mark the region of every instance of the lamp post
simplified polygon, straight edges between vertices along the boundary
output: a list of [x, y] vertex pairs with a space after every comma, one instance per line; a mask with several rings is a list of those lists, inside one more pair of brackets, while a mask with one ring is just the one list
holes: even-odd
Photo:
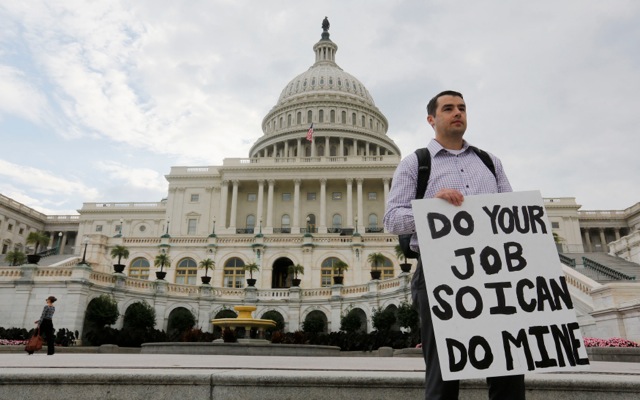
[[60, 251], [61, 241], [63, 233], [59, 231], [58, 236], [57, 250], [56, 254], [60, 255]]
[[120, 218], [120, 225], [119, 234], [121, 238], [123, 230], [123, 225], [124, 221], [123, 218]]
[[358, 234], [358, 217], [356, 214], [355, 219], [355, 234]]
[[259, 234], [262, 235], [262, 218], [260, 218], [259, 221]]
[[82, 264], [86, 264], [86, 257], [87, 247], [89, 242], [89, 238], [85, 236], [83, 240], [84, 248], [83, 257], [81, 263]]
[[214, 215], [213, 220], [213, 226], [212, 233], [208, 236], [211, 237], [216, 237], [215, 230], [216, 218]]

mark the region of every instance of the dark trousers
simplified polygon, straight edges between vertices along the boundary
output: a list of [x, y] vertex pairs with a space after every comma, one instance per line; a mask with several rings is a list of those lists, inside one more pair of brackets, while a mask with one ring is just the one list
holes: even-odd
[[[429, 302], [422, 271], [421, 260], [418, 265], [411, 284], [412, 298], [414, 306], [418, 309], [420, 315], [422, 350], [426, 366], [425, 387], [425, 400], [457, 400], [459, 393], [459, 381], [443, 381], [438, 356], [432, 323]], [[489, 400], [525, 400], [524, 375], [494, 377], [486, 378], [489, 386]]]
[[40, 325], [40, 334], [44, 336], [47, 342], [47, 354], [52, 356], [55, 352], [55, 342], [54, 329], [53, 324], [51, 319], [43, 319]]

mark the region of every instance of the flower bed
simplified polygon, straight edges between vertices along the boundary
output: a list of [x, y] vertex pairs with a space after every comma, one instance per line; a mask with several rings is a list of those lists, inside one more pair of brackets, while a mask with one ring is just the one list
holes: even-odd
[[27, 341], [25, 340], [16, 340], [0, 339], [0, 345], [25, 345]]
[[585, 347], [640, 347], [638, 343], [625, 339], [616, 337], [607, 339], [603, 339], [587, 337], [584, 337], [584, 341]]

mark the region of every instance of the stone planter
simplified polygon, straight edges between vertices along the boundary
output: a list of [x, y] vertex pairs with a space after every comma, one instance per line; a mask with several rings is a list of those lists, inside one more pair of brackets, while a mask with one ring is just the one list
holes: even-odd
[[164, 280], [164, 279], [166, 276], [166, 272], [162, 271], [163, 272], [157, 271], [155, 272], [157, 280]]
[[301, 282], [301, 279], [292, 279], [292, 287], [299, 287]]
[[413, 264], [407, 263], [401, 263], [400, 266], [402, 272], [404, 273], [408, 273], [411, 271], [412, 265]]
[[202, 276], [201, 278], [202, 284], [209, 284], [211, 280], [211, 277], [209, 276]]
[[36, 254], [31, 254], [27, 255], [27, 262], [30, 264], [38, 264], [41, 258], [41, 256]]
[[379, 280], [381, 276], [381, 271], [377, 270], [375, 271], [370, 271], [370, 273], [372, 280]]
[[257, 280], [255, 279], [247, 279], [246, 282], [247, 282], [247, 286], [250, 287], [255, 287], [255, 284]]
[[333, 279], [334, 284], [338, 285], [342, 285], [344, 277], [342, 276], [334, 276]]
[[113, 264], [114, 272], [119, 273], [123, 273], [124, 269], [125, 269], [125, 265], [123, 264]]

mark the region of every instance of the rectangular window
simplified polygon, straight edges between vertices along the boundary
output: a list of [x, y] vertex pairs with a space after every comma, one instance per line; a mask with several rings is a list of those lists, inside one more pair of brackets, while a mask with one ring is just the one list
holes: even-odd
[[195, 219], [189, 219], [188, 222], [188, 229], [187, 234], [190, 235], [195, 235], [196, 233], [196, 224], [197, 220]]
[[119, 224], [117, 225], [115, 225], [115, 229], [114, 232], [119, 232], [117, 233], [121, 232], [121, 227], [123, 227]]
[[282, 201], [287, 201], [285, 202], [291, 201], [291, 193], [282, 193]]
[[103, 225], [96, 225], [95, 231], [98, 232], [102, 232], [103, 228]]
[[377, 193], [375, 192], [369, 192], [368, 195], [368, 200], [377, 200]]
[[9, 224], [7, 229], [8, 231], [12, 231], [13, 229], [13, 224]]
[[552, 222], [552, 228], [555, 229], [559, 229], [560, 227], [560, 226], [559, 222]]
[[333, 192], [332, 195], [332, 200], [341, 200], [342, 198], [342, 192]]
[[23, 227], [22, 229], [21, 227], [19, 230], [19, 235], [23, 235], [24, 231]]
[[257, 199], [257, 194], [255, 193], [248, 193], [247, 197], [247, 201], [250, 202], [255, 202]]
[[307, 201], [315, 201], [316, 199], [316, 193], [314, 192], [307, 192]]
[[191, 202], [198, 202], [199, 200], [199, 194], [191, 194]]

